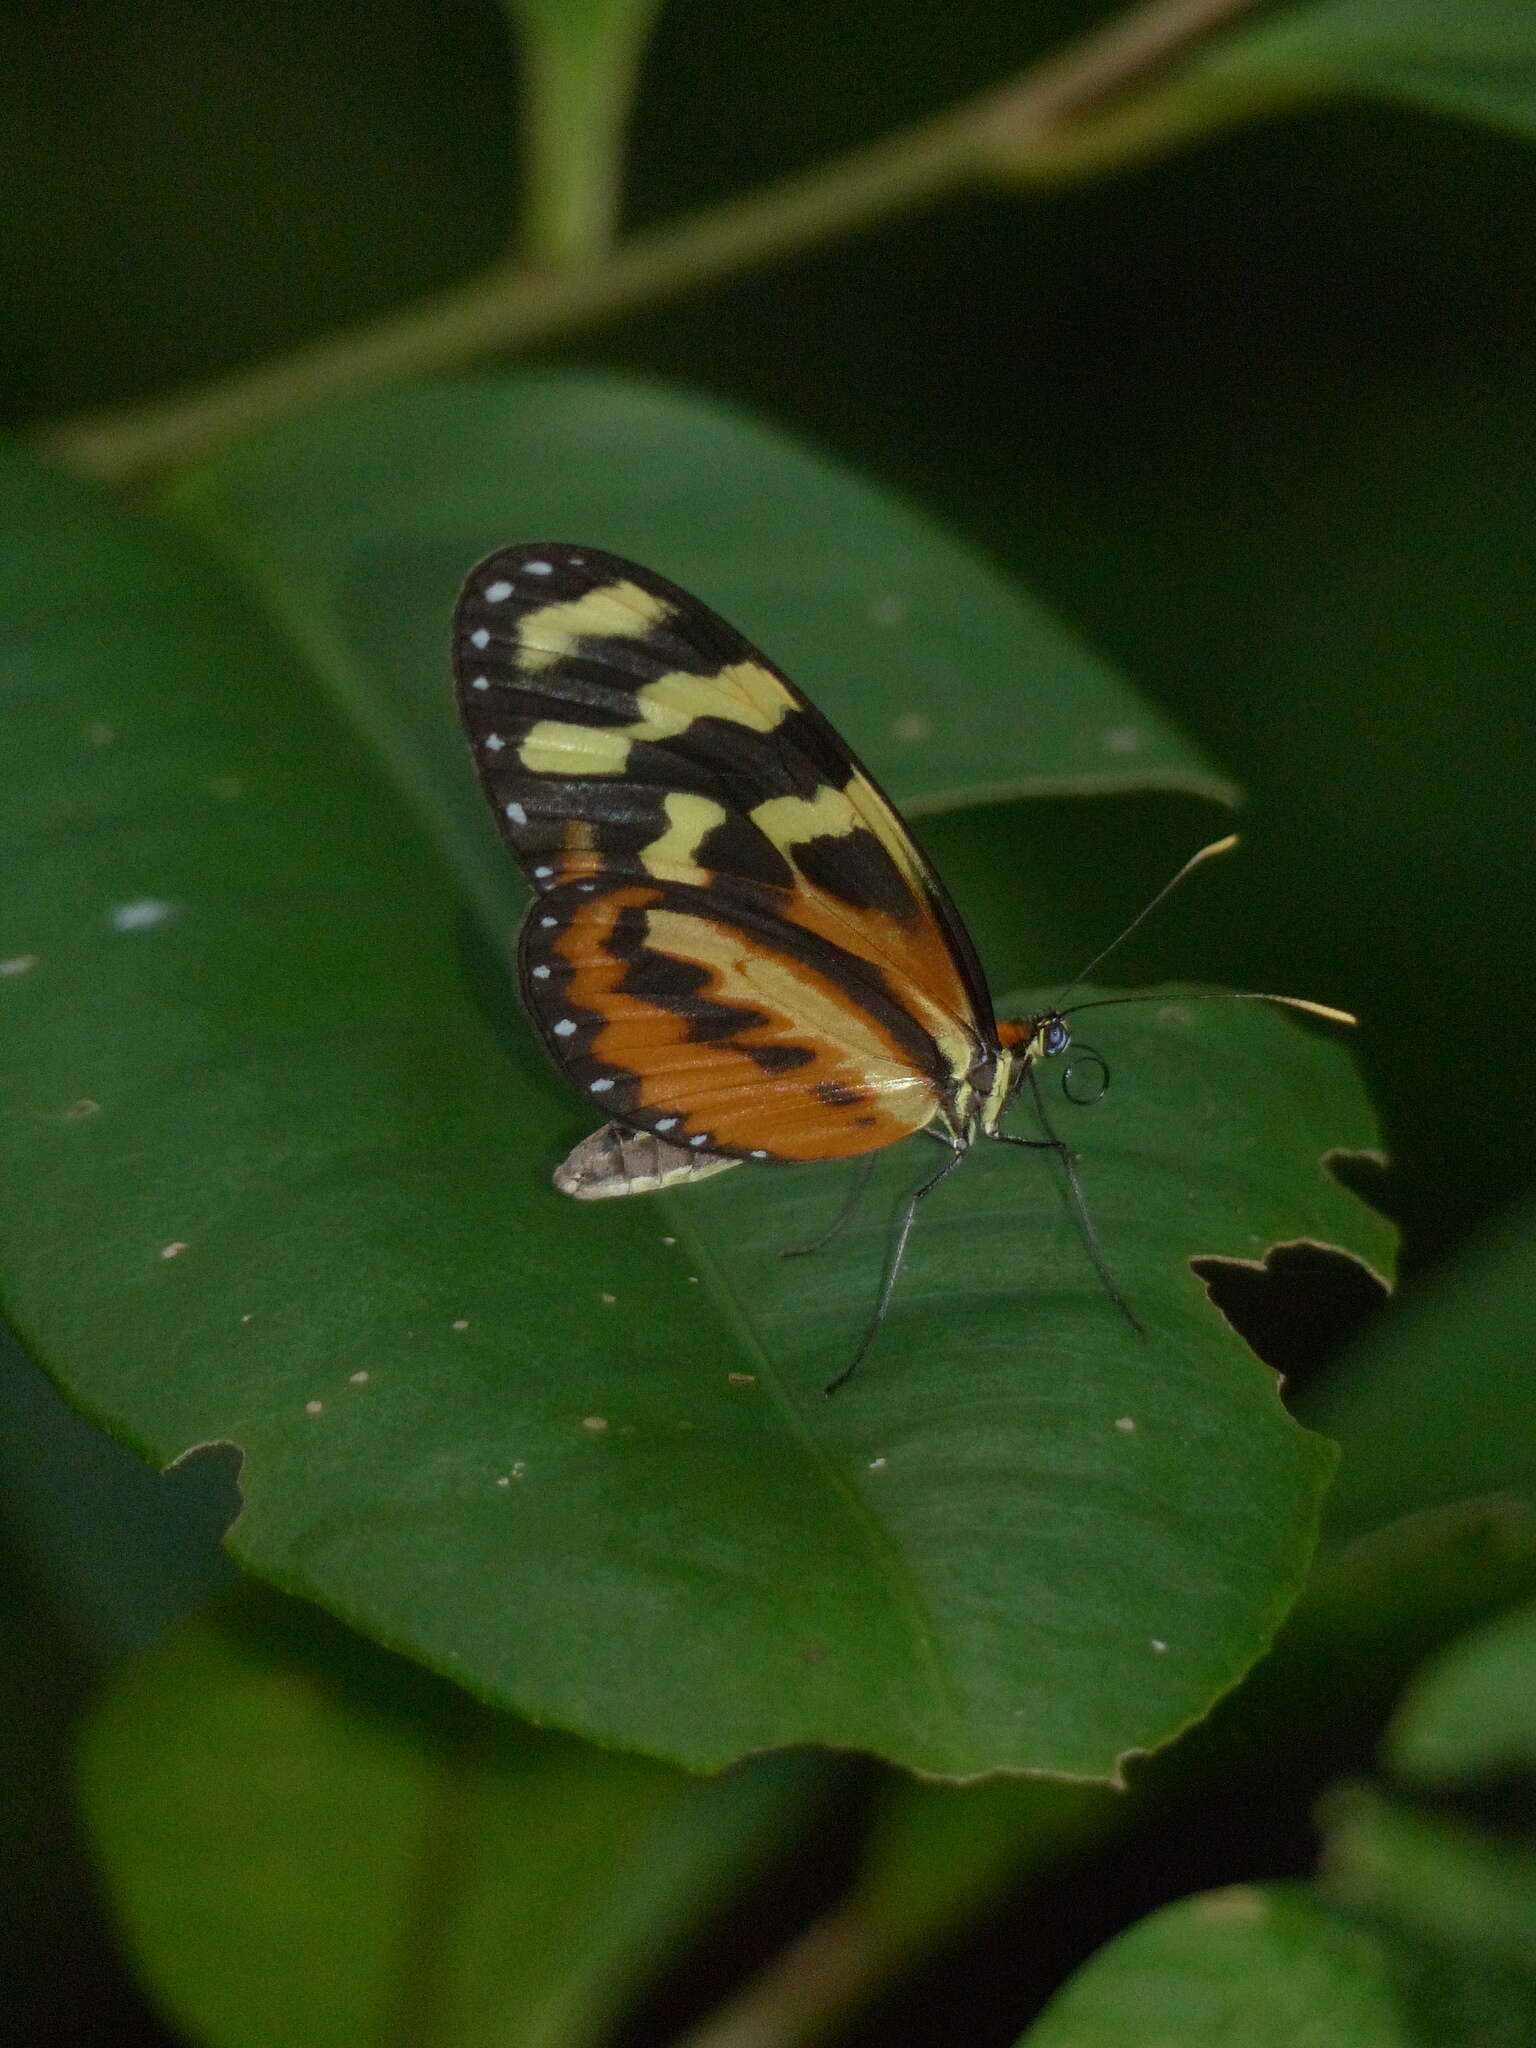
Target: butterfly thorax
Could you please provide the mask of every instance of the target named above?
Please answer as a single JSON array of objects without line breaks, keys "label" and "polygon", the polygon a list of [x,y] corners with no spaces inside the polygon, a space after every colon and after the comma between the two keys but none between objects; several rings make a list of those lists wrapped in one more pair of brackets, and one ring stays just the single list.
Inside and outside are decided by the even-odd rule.
[{"label": "butterfly thorax", "polygon": [[946,1103],[946,1117],[960,1141],[967,1144],[979,1135],[996,1136],[1002,1116],[1018,1092],[1032,1063],[1066,1051],[1071,1033],[1060,1013],[1051,1009],[1031,1018],[999,1020],[994,1044],[975,1060]]}]

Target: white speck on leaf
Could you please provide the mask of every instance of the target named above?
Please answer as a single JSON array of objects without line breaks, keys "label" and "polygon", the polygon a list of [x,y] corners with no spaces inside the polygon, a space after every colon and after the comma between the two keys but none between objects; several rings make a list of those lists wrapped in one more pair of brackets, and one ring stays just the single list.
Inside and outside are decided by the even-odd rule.
[{"label": "white speck on leaf", "polygon": [[899,627],[908,619],[910,611],[909,601],[900,594],[887,592],[875,596],[868,605],[867,616],[872,624],[889,628]]},{"label": "white speck on leaf", "polygon": [[1157,1639],[1151,1639],[1151,1647],[1154,1652],[1159,1654],[1167,1652],[1168,1644],[1164,1641]]},{"label": "white speck on leaf", "polygon": [[13,978],[29,973],[37,964],[37,956],[33,954],[27,954],[12,957],[0,962],[0,977]]},{"label": "white speck on leaf", "polygon": [[1142,734],[1133,726],[1121,726],[1110,729],[1105,735],[1103,743],[1106,752],[1120,757],[1138,752],[1142,744]]},{"label": "white speck on leaf", "polygon": [[355,1385],[362,1385],[368,1383],[370,1376],[366,1369],[361,1369],[349,1375],[349,1383]]},{"label": "white speck on leaf", "polygon": [[169,1260],[177,1257],[190,1248],[186,1241],[173,1241],[162,1247],[159,1255],[162,1260]]},{"label": "white speck on leaf", "polygon": [[582,1427],[592,1433],[603,1433],[610,1427],[607,1418],[597,1415],[590,1415],[583,1418]]},{"label": "white speck on leaf", "polygon": [[168,920],[174,913],[175,906],[161,899],[140,899],[115,906],[108,912],[108,921],[114,930],[124,933],[152,928]]},{"label": "white speck on leaf", "polygon": [[316,1398],[305,1403],[305,1411],[307,1415],[317,1416],[323,1412],[324,1403]]},{"label": "white speck on leaf", "polygon": [[896,720],[893,728],[894,736],[899,742],[916,743],[928,739],[932,732],[932,723],[928,717],[919,713],[904,714]]},{"label": "white speck on leaf", "polygon": [[601,1302],[605,1305],[615,1305],[617,1298],[614,1294],[607,1292],[603,1292],[600,1296]]},{"label": "white speck on leaf", "polygon": [[1124,1416],[1117,1419],[1114,1426],[1119,1432],[1130,1433],[1136,1431],[1137,1425],[1133,1418]]},{"label": "white speck on leaf", "polygon": [[464,1318],[458,1318],[453,1321],[451,1326],[454,1331],[459,1332],[465,1331],[470,1327],[468,1319]]}]

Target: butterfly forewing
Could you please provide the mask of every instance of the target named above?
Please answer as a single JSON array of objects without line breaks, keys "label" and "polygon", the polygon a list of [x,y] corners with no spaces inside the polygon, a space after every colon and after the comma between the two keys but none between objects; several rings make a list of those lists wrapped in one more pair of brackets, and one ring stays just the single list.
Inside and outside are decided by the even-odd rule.
[{"label": "butterfly forewing", "polygon": [[556,1060],[605,1111],[678,1144],[774,1160],[830,1158],[878,1149],[930,1121],[945,1081],[962,1074],[993,1028],[984,982],[952,905],[891,807],[831,727],[775,668],[713,612],[646,569],[594,550],[547,544],[504,549],[473,571],[460,602],[454,636],[460,707],[483,784],[504,835],[539,894],[521,941],[524,995]]}]

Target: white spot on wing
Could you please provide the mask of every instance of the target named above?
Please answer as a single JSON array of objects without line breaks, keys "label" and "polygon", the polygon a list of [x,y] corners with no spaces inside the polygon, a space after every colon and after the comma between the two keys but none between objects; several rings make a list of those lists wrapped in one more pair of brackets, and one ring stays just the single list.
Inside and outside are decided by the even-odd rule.
[{"label": "white spot on wing", "polygon": [[471,644],[478,650],[484,650],[488,645],[491,637],[488,629],[479,628],[470,635]]},{"label": "white spot on wing", "polygon": [[539,879],[547,879],[553,876],[555,869],[546,865],[536,866],[532,871],[534,878]]},{"label": "white spot on wing", "polygon": [[749,1156],[753,1158],[762,1159],[767,1157],[768,1153],[766,1149],[759,1148],[752,1151]]},{"label": "white spot on wing", "polygon": [[486,586],[483,595],[488,602],[501,603],[512,594],[513,584],[504,580],[497,580]]},{"label": "white spot on wing", "polygon": [[601,1077],[592,1081],[590,1085],[590,1092],[601,1093],[610,1090],[614,1084],[612,1079],[608,1077]]},{"label": "white spot on wing", "polygon": [[553,566],[550,562],[543,560],[533,560],[527,562],[523,565],[526,573],[538,576],[547,576],[553,572]]},{"label": "white spot on wing", "polygon": [[547,916],[540,919],[539,921],[541,928],[553,928],[558,924],[558,920],[551,916]]},{"label": "white spot on wing", "polygon": [[532,976],[537,979],[547,979],[551,977],[552,971],[548,965],[537,965],[532,970]]},{"label": "white spot on wing", "polygon": [[174,906],[168,902],[156,899],[141,899],[115,906],[108,914],[108,920],[113,929],[120,932],[127,932],[150,928],[164,922],[173,915]]},{"label": "white spot on wing", "polygon": [[698,1147],[704,1146],[708,1141],[709,1134],[705,1133],[701,1133],[690,1138],[689,1142],[691,1146]]},{"label": "white spot on wing", "polygon": [[481,676],[473,679],[472,686],[475,690],[482,691],[488,690],[490,686],[488,678]]},{"label": "white spot on wing", "polygon": [[578,1028],[575,1022],[569,1019],[561,1019],[552,1027],[556,1036],[567,1037],[575,1034]]},{"label": "white spot on wing", "polygon": [[485,744],[487,750],[494,753],[501,751],[506,744],[501,735],[494,733],[487,737]]},{"label": "white spot on wing", "polygon": [[654,1127],[658,1131],[668,1131],[675,1128],[679,1120],[675,1116],[658,1119]]},{"label": "white spot on wing", "polygon": [[505,808],[505,815],[514,823],[521,826],[527,824],[527,814],[521,803],[513,801],[507,804]]}]

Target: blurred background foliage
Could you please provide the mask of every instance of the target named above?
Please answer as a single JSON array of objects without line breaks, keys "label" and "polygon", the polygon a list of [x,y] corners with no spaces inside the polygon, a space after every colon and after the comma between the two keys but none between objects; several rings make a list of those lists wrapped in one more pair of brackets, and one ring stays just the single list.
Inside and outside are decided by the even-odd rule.
[{"label": "blurred background foliage", "polygon": [[[1044,597],[1247,790],[1245,861],[1180,903],[1122,975],[1175,958],[1236,984],[1301,989],[1360,1011],[1360,1050],[1392,1153],[1382,1199],[1404,1231],[1407,1337],[1376,1330],[1382,1377],[1314,1381],[1303,1411],[1386,1445],[1337,1504],[1339,1540],[1485,1492],[1532,1498],[1528,996],[1536,983],[1530,651],[1536,639],[1536,387],[1531,350],[1536,161],[1526,140],[1536,37],[1526,6],[1448,9],[1439,31],[1485,26],[1505,67],[1467,110],[1333,93],[1089,177],[960,192],[777,263],[543,340],[533,356],[668,378],[759,410],[913,496]],[[524,214],[516,169],[526,147],[505,18],[493,5],[301,0],[277,11],[218,0],[10,7],[0,87],[0,288],[6,296],[0,408],[17,431],[168,394],[451,286],[501,256]],[[7,1673],[14,2002],[33,2041],[161,2039],[125,1981],[73,1832],[60,1724],[94,1676],[222,1582],[213,1539],[234,1499],[227,1470],[155,1481],[76,1424],[19,1363],[5,1375],[6,1633],[25,1653]],[[1146,1909],[1204,1886],[1308,1872],[1311,1797],[1339,1774],[1369,1772],[1390,1705],[1419,1655],[1528,1583],[1530,1532],[1514,1508],[1445,1544],[1438,1524],[1348,1598],[1322,1584],[1309,1623],[1359,1643],[1374,1677],[1349,1702],[1286,1683],[1201,1733],[1229,1773],[1218,1797],[1187,1760],[1117,1842],[1035,1905],[1022,1959],[1018,1897],[1006,1897],[859,2038],[1007,2038],[1071,1966]],[[982,90],[1111,12],[1066,1],[782,1],[740,9],[669,0],[641,57],[620,226],[632,232],[812,165]],[[947,869],[1014,867],[1021,894],[1116,870],[1130,904],[1209,823],[1192,798],[1146,797],[939,821],[926,838]],[[1393,1921],[1437,1848],[1357,1787],[1327,1818],[1350,1898]],[[1435,2040],[1527,2040],[1517,1905],[1493,1991],[1421,1998]],[[813,1915],[848,1875],[835,1829],[751,1909],[770,1943]],[[1502,1756],[1480,1820],[1506,1847],[1528,1822],[1529,1753]],[[1405,1555],[1433,1557],[1434,1615],[1370,1634]],[[695,1966],[704,1985],[755,1960],[740,1917]],[[1450,1953],[1484,1909],[1450,1901],[1414,1955]],[[669,2039],[689,1998],[676,1992],[623,2038]],[[1403,18],[1433,44],[1436,10],[1360,3],[1361,20]],[[1487,1367],[1495,1393],[1470,1444],[1454,1428]],[[548,251],[579,246],[583,225],[557,215],[531,227]],[[1055,2016],[1045,2042],[1132,2040]],[[1280,1934],[1338,1905],[1285,1897]],[[1353,2040],[1388,2040],[1371,1993]],[[1509,1889],[1460,1857],[1456,1884]],[[1251,1902],[1214,1920],[1252,1930]],[[1229,1738],[1244,1710],[1267,1735]]]}]

